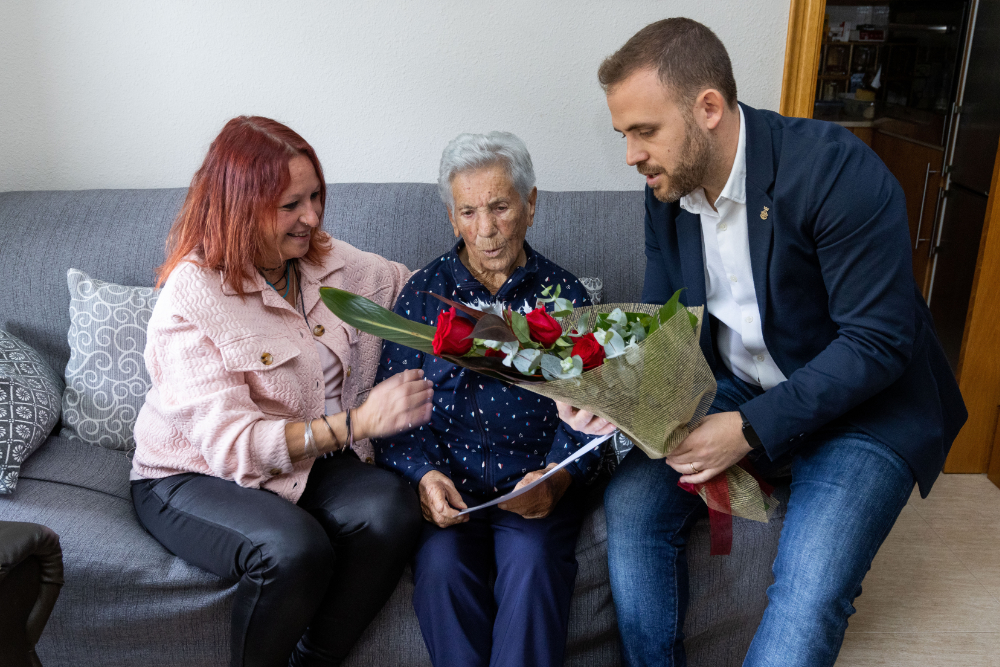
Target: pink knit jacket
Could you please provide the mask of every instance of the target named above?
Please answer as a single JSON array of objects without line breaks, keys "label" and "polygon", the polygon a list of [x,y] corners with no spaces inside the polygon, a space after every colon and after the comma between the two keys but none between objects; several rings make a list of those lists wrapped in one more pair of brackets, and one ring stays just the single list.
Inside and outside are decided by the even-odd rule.
[{"label": "pink knit jacket", "polygon": [[[188,261],[177,266],[166,282],[150,318],[145,359],[152,383],[134,429],[136,447],[131,479],[160,478],[189,471],[231,480],[244,487],[268,489],[295,503],[303,493],[313,458],[291,463],[285,438],[285,422],[318,418],[324,413],[325,391],[321,362],[313,340],[321,341],[338,357],[344,370],[341,401],[344,407],[358,407],[372,387],[382,340],[345,325],[321,302],[318,289],[325,285],[358,293],[389,309],[411,273],[405,266],[334,240],[332,250],[320,267],[300,262],[303,295],[308,322],[257,275],[244,300],[222,282],[221,271],[204,269]],[[356,446],[363,459],[370,458],[370,445],[365,441]]]}]

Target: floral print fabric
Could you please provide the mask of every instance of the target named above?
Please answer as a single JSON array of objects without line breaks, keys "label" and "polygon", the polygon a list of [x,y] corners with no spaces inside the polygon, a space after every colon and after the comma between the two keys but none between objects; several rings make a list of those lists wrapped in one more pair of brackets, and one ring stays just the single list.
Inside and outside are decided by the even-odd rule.
[{"label": "floral print fabric", "polygon": [[29,345],[7,332],[0,330],[0,494],[8,494],[14,491],[22,462],[43,443],[58,421],[63,383],[59,377]]}]

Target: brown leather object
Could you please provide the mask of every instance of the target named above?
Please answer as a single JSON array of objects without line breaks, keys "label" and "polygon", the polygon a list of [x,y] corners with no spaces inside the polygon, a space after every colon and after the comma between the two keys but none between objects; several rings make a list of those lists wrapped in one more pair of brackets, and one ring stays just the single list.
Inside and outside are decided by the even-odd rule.
[{"label": "brown leather object", "polygon": [[37,524],[18,522],[0,522],[0,635],[5,645],[15,648],[0,659],[0,666],[39,665],[34,648],[54,606],[63,582],[63,564],[58,535],[48,528]]}]

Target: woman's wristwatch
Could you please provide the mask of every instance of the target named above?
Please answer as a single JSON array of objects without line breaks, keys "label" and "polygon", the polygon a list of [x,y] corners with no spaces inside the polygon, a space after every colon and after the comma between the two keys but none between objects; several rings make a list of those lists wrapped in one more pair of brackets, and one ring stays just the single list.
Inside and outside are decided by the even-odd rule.
[{"label": "woman's wristwatch", "polygon": [[738,410],[742,420],[742,432],[745,439],[753,450],[763,450],[763,445],[748,419],[742,410]]}]

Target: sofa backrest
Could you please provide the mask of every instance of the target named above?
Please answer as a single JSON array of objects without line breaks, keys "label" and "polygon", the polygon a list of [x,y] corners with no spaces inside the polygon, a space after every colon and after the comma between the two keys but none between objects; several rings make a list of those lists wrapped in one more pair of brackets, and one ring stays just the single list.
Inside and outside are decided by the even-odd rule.
[{"label": "sofa backrest", "polygon": [[[69,296],[65,275],[69,268],[79,268],[92,277],[124,285],[151,286],[154,281],[153,271],[163,260],[167,233],[182,204],[187,189],[170,189],[10,192],[0,193],[0,327],[33,345],[60,375],[68,362]],[[645,264],[643,234],[643,196],[641,191],[544,192],[539,192],[535,222],[527,237],[534,248],[579,277],[599,277],[604,281],[603,302],[636,301],[640,297]],[[389,184],[330,184],[323,226],[335,236],[361,248],[418,269],[450,248],[455,238],[434,184],[393,183]]]}]

